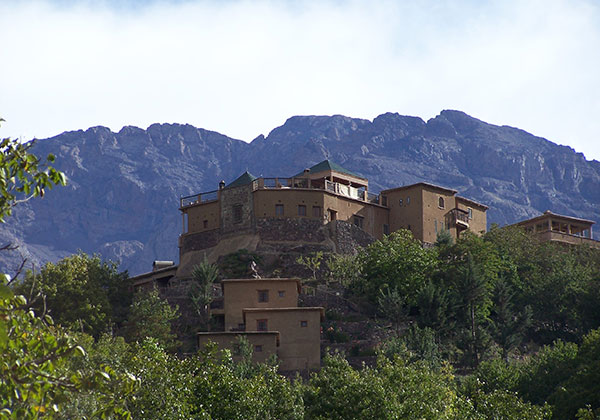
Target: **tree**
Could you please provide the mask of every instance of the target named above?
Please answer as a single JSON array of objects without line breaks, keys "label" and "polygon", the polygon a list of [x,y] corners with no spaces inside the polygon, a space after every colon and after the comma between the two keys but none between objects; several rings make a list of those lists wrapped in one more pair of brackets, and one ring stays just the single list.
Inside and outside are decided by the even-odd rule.
[{"label": "tree", "polygon": [[490,315],[492,336],[501,349],[503,359],[508,362],[508,355],[510,351],[516,348],[521,344],[527,329],[531,324],[531,306],[525,306],[521,312],[515,313],[513,309],[514,292],[508,283],[502,278],[496,281],[492,299],[491,316]]},{"label": "tree", "polygon": [[213,298],[213,285],[218,279],[218,266],[209,263],[206,259],[199,264],[193,267],[192,274],[192,282],[190,290],[190,298],[195,312],[201,320],[201,322],[206,329],[209,321],[209,308]]},{"label": "tree", "polygon": [[[100,418],[131,419],[130,414],[110,390],[118,389],[119,394],[126,395],[132,391],[136,381],[118,377],[108,366],[85,374],[64,368],[78,354],[85,354],[84,350],[66,330],[55,325],[51,317],[44,313],[36,314],[31,303],[24,296],[15,294],[8,285],[17,278],[10,279],[0,272],[0,419],[34,419],[54,417],[70,394],[95,389],[101,393],[99,407],[95,414]],[[54,185],[64,185],[66,181],[65,175],[46,164],[54,161],[54,155],[49,155],[44,163],[29,151],[34,143],[22,144],[17,141],[6,138],[0,141],[0,223],[4,223],[6,216],[10,215],[13,207],[17,204],[37,196],[41,196]],[[10,248],[4,245],[3,250]]]},{"label": "tree", "polygon": [[129,313],[129,317],[124,330],[124,336],[131,342],[136,342],[141,343],[148,337],[156,339],[157,343],[167,350],[174,350],[179,345],[176,341],[176,335],[171,332],[171,322],[179,317],[178,307],[172,308],[167,301],[160,297],[158,291],[155,287],[151,292],[142,291],[138,292],[134,297]]},{"label": "tree", "polygon": [[468,341],[469,345],[469,350],[474,366],[478,365],[484,341],[484,332],[482,328],[482,324],[487,316],[488,297],[487,284],[487,279],[483,276],[474,262],[470,252],[467,257],[467,262],[464,273],[457,286],[457,291],[463,300],[463,307],[466,311],[466,317],[468,321],[469,337]]},{"label": "tree", "polygon": [[317,273],[321,265],[323,257],[323,251],[318,251],[312,254],[304,256],[304,255],[299,256],[296,261],[297,263],[311,271],[311,280],[316,282],[317,278]]},{"label": "tree", "polygon": [[410,231],[401,229],[371,244],[360,253],[358,258],[362,269],[363,277],[351,286],[357,295],[365,295],[372,303],[376,303],[380,291],[386,287],[395,288],[406,298],[409,305],[414,305],[416,301],[416,293],[429,277],[436,267],[437,261],[435,250],[423,248],[420,242],[413,237]]},{"label": "tree", "polygon": [[343,286],[347,287],[359,279],[360,279],[362,274],[359,260],[356,255],[337,254],[333,253],[329,257],[326,262],[329,280],[331,282],[337,282]]},{"label": "tree", "polygon": [[385,289],[381,290],[377,300],[379,312],[392,322],[397,331],[399,330],[401,323],[407,319],[409,312],[406,302],[406,298],[400,294],[396,288],[385,287]]},{"label": "tree", "polygon": [[46,263],[39,274],[27,272],[24,281],[16,286],[20,293],[25,294],[32,293],[31,298],[35,300],[34,306],[40,313],[45,307],[53,317],[57,323],[77,331],[85,332],[97,337],[115,327],[120,327],[124,321],[131,301],[130,282],[126,272],[118,272],[116,263],[109,261],[102,261],[98,255],[90,256],[80,251],[55,263]]},{"label": "tree", "polygon": [[[46,189],[50,189],[55,185],[66,185],[66,176],[51,166],[55,159],[54,155],[49,154],[44,161],[30,152],[34,142],[24,143],[8,138],[0,139],[0,223],[4,222],[5,217],[10,215],[14,206],[37,196],[43,197]],[[5,121],[0,117],[0,122]]]},{"label": "tree", "polygon": [[246,419],[259,420],[266,419],[299,420],[304,418],[304,408],[301,391],[301,380],[292,382],[276,372],[276,367],[258,363],[251,368],[246,364],[240,368],[233,360],[230,351],[217,352],[216,345],[209,345],[195,356],[190,359],[190,371],[194,379],[192,387],[195,410],[192,418],[221,419]]},{"label": "tree", "polygon": [[119,396],[126,396],[134,391],[135,379],[118,375],[109,367],[103,365],[92,371],[73,370],[68,368],[74,357],[85,355],[85,351],[65,329],[55,325],[48,315],[39,316],[32,310],[25,297],[13,294],[3,278],[0,284],[0,419],[36,419],[44,417],[51,418],[60,412],[65,402],[74,395],[89,392],[96,392],[98,402],[95,412],[97,416],[104,415],[122,419],[131,419],[130,415]]}]

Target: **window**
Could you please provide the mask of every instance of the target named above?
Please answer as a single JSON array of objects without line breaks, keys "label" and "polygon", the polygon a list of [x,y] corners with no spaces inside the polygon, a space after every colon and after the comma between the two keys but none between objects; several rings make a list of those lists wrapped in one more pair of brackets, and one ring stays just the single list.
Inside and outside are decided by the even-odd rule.
[{"label": "window", "polygon": [[443,197],[439,197],[438,204],[439,208],[444,209],[445,207],[444,199]]},{"label": "window", "polygon": [[389,225],[385,224],[383,226],[383,232],[385,235],[389,235],[390,231],[389,229]]},{"label": "window", "polygon": [[331,221],[335,221],[337,218],[337,211],[329,209],[328,211],[329,213],[329,220]]},{"label": "window", "polygon": [[306,205],[298,205],[298,216],[306,216]]},{"label": "window", "polygon": [[257,323],[257,331],[268,331],[268,323],[267,319],[260,319],[256,321]]},{"label": "window", "polygon": [[254,348],[254,352],[259,353],[257,352],[262,352],[263,350],[262,345],[255,345]]},{"label": "window", "polygon": [[406,205],[409,205],[410,203],[410,198],[408,195],[406,198]]},{"label": "window", "polygon": [[381,199],[381,203],[383,206],[387,206],[387,196],[382,196]]},{"label": "window", "polygon": [[285,297],[285,291],[283,290],[279,290],[278,292],[278,296],[281,298]]},{"label": "window", "polygon": [[243,208],[241,204],[237,204],[232,207],[233,222],[235,223],[239,223],[242,221],[243,213]]},{"label": "window", "polygon": [[204,229],[208,228],[208,220],[204,220],[203,223],[203,225]]},{"label": "window", "polygon": [[258,290],[258,302],[268,302],[269,300],[269,291],[267,290]]},{"label": "window", "polygon": [[282,204],[276,204],[275,207],[275,214],[278,216],[283,216],[284,214],[284,205]]},{"label": "window", "polygon": [[473,219],[473,213],[471,208],[468,208],[468,218],[469,220]]},{"label": "window", "polygon": [[321,218],[322,216],[322,210],[320,206],[313,206],[312,209],[312,216],[316,218]]},{"label": "window", "polygon": [[360,216],[356,215],[354,217],[354,225],[362,229],[363,227],[363,222],[364,218]]},{"label": "window", "polygon": [[399,200],[399,206],[403,206],[403,200],[401,197]]},{"label": "window", "polygon": [[301,320],[300,323],[300,327],[305,328],[303,327],[307,327],[308,323],[306,320]]},{"label": "window", "polygon": [[438,226],[437,221],[438,220],[434,219],[435,232],[437,235],[438,231]]}]

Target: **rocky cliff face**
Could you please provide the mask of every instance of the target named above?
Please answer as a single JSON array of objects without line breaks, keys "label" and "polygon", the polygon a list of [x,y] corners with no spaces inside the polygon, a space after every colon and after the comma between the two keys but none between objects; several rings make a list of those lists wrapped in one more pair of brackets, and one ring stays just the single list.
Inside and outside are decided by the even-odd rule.
[{"label": "rocky cliff face", "polygon": [[[368,178],[371,191],[424,181],[456,189],[463,195],[489,205],[488,222],[503,225],[536,215],[545,210],[600,221],[600,161],[586,161],[582,154],[511,127],[490,125],[458,111],[442,111],[440,115],[426,122],[418,118],[386,113],[371,121],[340,116],[293,116],[266,137],[260,136],[249,144],[220,134],[186,125],[154,124],[146,130],[126,126],[116,134],[101,126],[69,133],[36,142],[36,154],[56,153],[56,166],[68,175],[68,187],[54,189],[43,200],[33,200],[17,209],[14,218],[0,229],[0,243],[14,242],[20,245],[20,253],[37,262],[57,259],[81,249],[88,253],[99,252],[105,257],[117,260],[133,274],[147,271],[154,259],[177,259],[177,237],[182,229],[178,209],[179,196],[215,189],[220,180],[231,181],[246,169],[255,175],[272,176],[290,176],[326,158]],[[11,270],[22,259],[18,252],[0,255],[0,270]]]}]

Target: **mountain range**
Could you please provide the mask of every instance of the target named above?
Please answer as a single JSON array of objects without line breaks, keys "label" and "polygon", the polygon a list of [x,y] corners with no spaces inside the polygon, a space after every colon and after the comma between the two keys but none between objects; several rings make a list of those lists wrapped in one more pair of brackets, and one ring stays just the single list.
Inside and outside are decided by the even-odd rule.
[{"label": "mountain range", "polygon": [[177,238],[182,228],[178,207],[180,196],[216,189],[220,180],[230,182],[246,170],[257,176],[290,176],[327,158],[369,179],[370,192],[423,181],[455,189],[462,195],[488,205],[488,223],[509,224],[547,211],[600,221],[600,162],[586,160],[583,154],[512,127],[488,124],[459,111],[446,110],[430,120],[390,113],[380,115],[372,121],[342,116],[294,116],[265,136],[259,136],[249,143],[189,125],[171,124],[153,124],[145,130],[128,125],[116,133],[102,126],[62,134],[35,142],[34,152],[41,157],[53,152],[56,156],[55,167],[65,172],[69,181],[67,186],[53,189],[42,199],[34,199],[16,208],[13,217],[0,228],[0,244],[11,243],[19,245],[19,250],[0,254],[0,272],[11,272],[26,256],[28,268],[59,259],[80,250],[117,261],[133,275],[148,271],[154,259],[178,261]]}]

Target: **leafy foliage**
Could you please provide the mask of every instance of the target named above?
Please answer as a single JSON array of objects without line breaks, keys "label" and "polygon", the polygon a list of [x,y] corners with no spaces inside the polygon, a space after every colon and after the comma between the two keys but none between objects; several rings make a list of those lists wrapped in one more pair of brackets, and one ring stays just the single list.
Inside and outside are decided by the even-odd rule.
[{"label": "leafy foliage", "polygon": [[359,254],[359,259],[363,274],[362,278],[354,282],[351,287],[356,295],[364,295],[374,302],[385,287],[395,289],[406,298],[409,304],[414,304],[416,300],[416,292],[436,268],[437,262],[435,251],[423,248],[420,243],[414,239],[409,230],[399,230],[370,245]]},{"label": "leafy foliage", "polygon": [[179,317],[177,306],[173,309],[167,301],[161,298],[157,290],[153,289],[151,292],[142,291],[138,292],[134,297],[129,313],[129,317],[124,330],[124,336],[131,342],[142,342],[148,337],[153,338],[163,347],[170,350],[174,350],[178,345],[175,334],[171,330],[171,322]]},{"label": "leafy foliage", "polygon": [[127,396],[135,390],[136,378],[119,376],[109,366],[101,365],[95,370],[87,371],[67,368],[68,364],[77,356],[81,357],[85,355],[84,349],[76,343],[75,339],[59,326],[55,326],[49,315],[38,317],[22,295],[16,295],[4,284],[0,284],[0,407],[0,419],[23,419],[52,418],[59,415],[64,404],[75,395],[91,392],[96,394],[95,416],[105,418],[131,419],[130,414],[117,395]]},{"label": "leafy foliage", "polygon": [[[0,223],[4,222],[5,217],[11,215],[12,207],[21,202],[26,201],[33,197],[43,197],[46,189],[50,189],[55,185],[66,185],[66,176],[51,166],[55,159],[54,155],[49,154],[44,161],[30,152],[34,142],[24,144],[9,138],[0,139]],[[0,118],[0,122],[5,121]]]},{"label": "leafy foliage", "polygon": [[213,299],[213,284],[218,280],[219,274],[218,267],[214,264],[210,264],[206,259],[198,265],[195,265],[192,272],[192,282],[189,294],[190,294],[190,299],[195,312],[201,321],[203,328],[207,327],[209,323],[209,306]]},{"label": "leafy foliage", "polygon": [[127,272],[119,273],[116,264],[110,261],[103,262],[98,255],[90,256],[82,252],[63,259],[56,263],[46,263],[39,274],[27,272],[24,281],[16,286],[19,292],[23,294],[32,293],[35,298],[34,308],[41,313],[45,306],[57,323],[77,331],[85,332],[97,337],[113,328],[117,328],[121,326],[126,317],[131,300],[130,284]]}]

